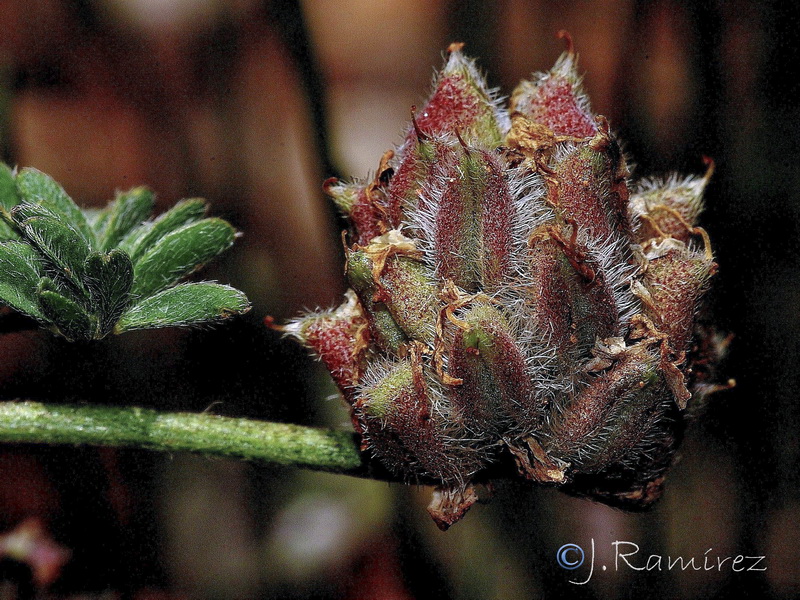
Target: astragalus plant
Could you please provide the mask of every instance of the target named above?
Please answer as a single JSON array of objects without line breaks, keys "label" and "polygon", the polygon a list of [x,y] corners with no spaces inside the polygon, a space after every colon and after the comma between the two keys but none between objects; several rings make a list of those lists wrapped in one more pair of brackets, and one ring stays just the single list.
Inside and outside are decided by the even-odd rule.
[{"label": "astragalus plant", "polygon": [[695,335],[695,314],[715,266],[707,233],[695,225],[708,177],[670,177],[632,182],[626,159],[606,119],[593,113],[583,91],[571,46],[550,70],[518,85],[507,106],[487,85],[472,61],[454,43],[428,102],[413,114],[402,145],[383,155],[374,178],[361,182],[326,181],[325,189],[349,221],[346,243],[346,274],[350,288],[341,307],[302,316],[284,328],[320,356],[352,409],[352,419],[366,449],[396,475],[409,482],[432,483],[437,487],[429,511],[442,529],[457,521],[477,498],[475,486],[512,471],[525,478],[622,506],[644,507],[658,498],[682,431],[687,402],[711,386],[707,375],[716,350],[709,335]]}]

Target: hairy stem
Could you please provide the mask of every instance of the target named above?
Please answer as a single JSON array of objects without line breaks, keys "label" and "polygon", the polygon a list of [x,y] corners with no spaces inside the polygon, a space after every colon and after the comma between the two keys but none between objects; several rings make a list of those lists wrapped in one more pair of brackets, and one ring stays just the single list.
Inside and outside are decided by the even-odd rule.
[{"label": "hairy stem", "polygon": [[359,451],[357,440],[353,433],[247,419],[222,417],[208,414],[182,413],[167,413],[132,407],[58,405],[21,401],[17,402],[0,402],[0,442],[94,445],[116,447],[133,447],[169,452],[191,452],[205,455],[267,462],[364,477],[387,479],[386,474],[371,464]]}]

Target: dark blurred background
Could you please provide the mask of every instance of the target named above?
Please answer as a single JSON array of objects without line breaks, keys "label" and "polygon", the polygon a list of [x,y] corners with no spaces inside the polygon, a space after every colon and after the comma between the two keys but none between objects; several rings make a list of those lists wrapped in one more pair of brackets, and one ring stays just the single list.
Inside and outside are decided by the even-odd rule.
[{"label": "dark blurred background", "polygon": [[[0,0],[0,153],[8,164],[36,167],[54,176],[83,205],[100,206],[117,190],[145,182],[157,192],[160,210],[189,195],[209,198],[213,212],[232,221],[245,237],[201,275],[243,288],[255,304],[249,316],[214,330],[144,332],[89,345],[67,345],[40,331],[0,334],[0,398],[134,405],[346,427],[348,419],[324,373],[301,350],[261,324],[265,314],[286,319],[304,308],[337,304],[344,287],[336,217],[319,184],[330,175],[366,177],[384,150],[399,142],[412,104],[422,103],[448,43],[459,40],[506,94],[533,71],[548,69],[564,47],[554,34],[564,28],[572,34],[595,111],[608,116],[635,162],[635,176],[703,172],[703,155],[717,161],[702,220],[713,241],[720,269],[708,301],[708,314],[721,330],[736,334],[722,375],[738,380],[736,389],[715,395],[688,434],[662,500],[650,513],[633,515],[523,484],[503,483],[491,504],[477,507],[448,533],[439,532],[423,511],[430,491],[262,465],[108,449],[5,446],[0,450],[0,534],[36,516],[55,541],[73,553],[58,579],[46,590],[34,588],[27,566],[0,560],[0,598],[468,598],[791,598],[800,596],[800,409],[796,398],[800,383],[800,109],[797,71],[799,22],[791,2],[681,1],[413,0]],[[733,572],[730,566],[699,571],[667,570],[666,557],[733,557],[765,555],[766,572]],[[642,550],[630,562],[641,567],[651,553],[665,558],[661,570],[614,569],[613,540],[635,542]],[[559,568],[555,552],[569,542],[587,551],[587,564],[573,572]],[[594,574],[586,586],[568,583],[586,579],[592,540],[597,554]]]}]

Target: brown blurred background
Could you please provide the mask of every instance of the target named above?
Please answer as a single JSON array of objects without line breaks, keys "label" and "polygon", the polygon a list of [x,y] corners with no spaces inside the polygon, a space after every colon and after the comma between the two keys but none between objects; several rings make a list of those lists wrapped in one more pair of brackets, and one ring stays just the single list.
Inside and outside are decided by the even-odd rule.
[{"label": "brown blurred background", "polygon": [[[721,264],[709,301],[713,321],[736,336],[724,370],[739,386],[716,397],[689,433],[663,499],[650,514],[630,515],[539,488],[510,483],[445,535],[437,531],[424,512],[428,491],[273,467],[133,451],[9,446],[0,449],[0,533],[36,516],[73,556],[49,590],[36,590],[26,566],[0,560],[0,598],[476,598],[791,598],[800,595],[800,411],[797,400],[800,383],[800,180],[797,17],[788,2],[569,1],[169,0],[0,0],[0,151],[5,162],[46,170],[82,204],[100,206],[118,190],[145,182],[157,192],[160,210],[182,197],[202,196],[245,234],[234,249],[202,273],[245,290],[256,306],[246,318],[209,332],[143,332],[89,345],[68,345],[38,331],[0,335],[0,397],[127,404],[347,427],[347,417],[326,377],[304,352],[261,325],[265,314],[286,318],[301,309],[336,304],[344,289],[338,234],[341,225],[319,186],[330,175],[366,177],[384,150],[399,142],[412,104],[423,102],[444,47],[458,39],[506,94],[531,72],[549,68],[563,49],[554,32],[566,28],[573,36],[595,111],[608,116],[636,165],[635,176],[702,172],[704,154],[718,163],[703,217]],[[611,541],[635,541],[644,556],[766,555],[767,572],[614,570]],[[589,549],[593,538],[597,549],[597,570],[587,586],[570,585],[589,573],[558,568],[555,551],[568,542]]]}]

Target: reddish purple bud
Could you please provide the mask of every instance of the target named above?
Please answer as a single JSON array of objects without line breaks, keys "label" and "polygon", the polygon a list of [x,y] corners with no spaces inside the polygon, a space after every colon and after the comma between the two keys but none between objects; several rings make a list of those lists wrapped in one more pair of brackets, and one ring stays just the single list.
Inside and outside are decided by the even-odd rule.
[{"label": "reddish purple bud", "polygon": [[595,119],[590,109],[589,102],[581,87],[581,79],[576,70],[577,58],[571,49],[561,55],[553,68],[549,72],[535,74],[531,81],[525,81],[520,84],[511,97],[511,113],[518,113],[535,122],[545,126],[556,135],[583,138],[591,137],[597,133]]},{"label": "reddish purple bud", "polygon": [[330,372],[332,377],[348,401],[352,402],[354,398],[354,388],[358,383],[364,368],[364,354],[370,343],[370,338],[366,318],[354,293],[348,292],[346,301],[335,310],[313,313],[294,320],[282,328],[285,332],[299,340],[316,354]]},{"label": "reddish purple bud", "polygon": [[694,325],[694,319],[700,298],[705,290],[709,279],[716,269],[709,249],[697,251],[674,239],[668,238],[658,243],[653,243],[645,248],[645,258],[647,262],[641,285],[637,285],[636,292],[642,299],[646,312],[660,332],[667,335],[670,348],[674,353],[679,354],[687,351]]},{"label": "reddish purple bud", "polygon": [[[509,180],[514,179],[504,163],[495,154],[466,146],[457,148],[436,166],[435,175],[429,179],[416,210],[410,214],[410,219],[425,240],[425,246],[428,262],[436,267],[436,276],[443,280],[449,280],[468,292],[484,291],[493,293],[503,288],[515,277],[524,253],[523,229],[534,219],[536,210],[530,206],[531,197],[522,193],[515,200]],[[520,214],[524,208],[529,214]]]},{"label": "reddish purple bud", "polygon": [[639,183],[636,193],[630,197],[630,216],[636,227],[636,243],[643,244],[649,239],[671,237],[685,243],[689,242],[698,216],[702,210],[702,195],[711,174],[711,168],[704,178],[690,177],[680,179],[674,175],[664,180],[656,179],[646,180]]},{"label": "reddish purple bud", "polygon": [[557,348],[559,359],[568,370],[573,369],[572,362],[585,355],[598,339],[616,335],[620,316],[615,296],[600,265],[572,233],[567,238],[556,228],[552,227],[538,239],[534,239],[530,252],[531,272],[527,301],[531,323],[551,346]]},{"label": "reddish purple bud", "polygon": [[[416,116],[416,128],[426,136],[452,135],[457,131],[470,144],[478,144],[495,147],[501,144],[504,136],[508,129],[508,116],[500,107],[495,92],[488,88],[485,81],[472,60],[466,58],[461,51],[462,44],[453,44],[449,49],[449,57],[443,69],[437,76],[432,96]],[[410,131],[408,139],[416,136],[415,131]]]},{"label": "reddish purple bud", "polygon": [[550,201],[567,221],[577,223],[580,228],[588,231],[595,240],[608,240],[630,236],[630,228],[628,220],[628,193],[626,181],[629,171],[616,141],[606,129],[590,140],[574,146],[569,145],[559,151],[554,158],[553,175],[548,181]]},{"label": "reddish purple bud", "polygon": [[332,199],[341,212],[346,215],[350,223],[355,244],[367,245],[371,239],[382,234],[379,212],[376,210],[375,201],[371,193],[372,184],[348,183],[343,183],[332,177],[324,183],[324,190]]},{"label": "reddish purple bud", "polygon": [[432,478],[445,482],[458,482],[481,467],[478,455],[468,447],[451,438],[452,426],[448,418],[448,408],[439,385],[429,371],[423,365],[419,347],[413,346],[409,357],[396,362],[380,362],[372,364],[365,378],[354,412],[363,427],[365,445],[372,449],[393,472],[411,478]]},{"label": "reddish purple bud", "polygon": [[528,429],[536,423],[541,415],[541,401],[536,397],[524,350],[520,347],[509,321],[501,311],[490,304],[479,303],[470,308],[456,319],[448,364],[449,375],[462,381],[459,385],[450,387],[450,396],[454,405],[462,416],[466,427],[472,431],[493,432],[498,439],[517,427]]},{"label": "reddish purple bud", "polygon": [[481,257],[485,254],[482,247],[482,211],[484,194],[491,193],[488,188],[491,169],[484,154],[474,150],[470,151],[465,149],[457,162],[449,165],[442,173],[441,179],[444,186],[438,198],[434,199],[435,221],[432,241],[434,261],[437,266],[436,276],[444,280],[450,280],[463,289],[472,292],[479,290],[482,279]]},{"label": "reddish purple bud", "polygon": [[412,137],[407,140],[401,153],[402,159],[397,165],[388,187],[384,209],[392,228],[399,228],[402,224],[407,212],[418,208],[426,189],[430,188],[432,179],[437,175],[437,166],[451,160],[455,151],[449,139],[442,137],[433,138],[426,136],[424,138]]},{"label": "reddish purple bud", "polygon": [[648,344],[642,343],[628,348],[620,349],[609,370],[591,376],[567,404],[554,409],[549,421],[549,431],[543,447],[550,457],[568,464],[572,470],[582,473],[596,473],[613,465],[624,465],[636,460],[638,448],[645,450],[655,423],[673,401],[659,368],[659,355],[648,348]]}]

